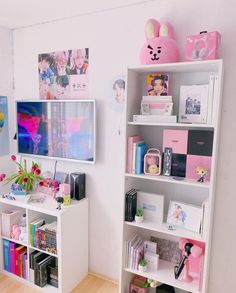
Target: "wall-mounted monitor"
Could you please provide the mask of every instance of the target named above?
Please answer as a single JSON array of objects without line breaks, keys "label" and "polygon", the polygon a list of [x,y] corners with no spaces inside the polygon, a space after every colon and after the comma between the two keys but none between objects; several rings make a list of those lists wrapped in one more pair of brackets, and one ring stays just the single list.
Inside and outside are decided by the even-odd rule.
[{"label": "wall-mounted monitor", "polygon": [[17,122],[18,154],[46,157],[56,159],[67,159],[85,163],[95,163],[95,150],[96,122],[95,100],[48,100],[40,101],[16,101]]}]

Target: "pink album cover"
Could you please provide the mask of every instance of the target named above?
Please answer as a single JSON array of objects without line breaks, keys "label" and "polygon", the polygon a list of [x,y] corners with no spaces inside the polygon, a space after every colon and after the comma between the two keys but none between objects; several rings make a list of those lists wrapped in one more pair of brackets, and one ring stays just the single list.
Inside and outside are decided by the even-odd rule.
[{"label": "pink album cover", "polygon": [[187,154],[188,136],[188,130],[178,130],[164,129],[163,134],[163,152],[166,147],[171,148],[172,148],[172,153],[181,154]]}]

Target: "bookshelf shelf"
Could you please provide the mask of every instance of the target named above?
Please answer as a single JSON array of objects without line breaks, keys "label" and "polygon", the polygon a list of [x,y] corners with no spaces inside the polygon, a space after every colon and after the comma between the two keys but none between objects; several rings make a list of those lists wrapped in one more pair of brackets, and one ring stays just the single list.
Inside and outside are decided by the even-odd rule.
[{"label": "bookshelf shelf", "polygon": [[30,245],[29,244],[29,248],[33,250],[38,250],[36,251],[43,252],[44,253],[55,257],[58,258],[58,254],[54,254],[41,249],[34,247]]},{"label": "bookshelf shelf", "polygon": [[214,129],[214,125],[206,124],[193,124],[175,123],[155,123],[133,122],[128,122],[128,125],[146,126],[158,126],[174,128],[178,128],[197,129]]},{"label": "bookshelf shelf", "polygon": [[125,221],[125,225],[127,225],[144,229],[153,231],[158,232],[162,234],[170,235],[176,237],[187,238],[205,243],[206,241],[200,234],[189,231],[185,229],[177,228],[176,229],[172,231],[168,230],[168,226],[167,223],[159,224],[149,221],[144,220],[144,221],[140,223],[134,222],[136,221],[130,222]]},{"label": "bookshelf shelf", "polygon": [[135,178],[149,180],[161,182],[164,182],[168,184],[176,184],[189,186],[202,188],[205,189],[209,189],[210,185],[208,182],[203,183],[199,183],[193,180],[187,179],[186,178],[179,180],[173,179],[172,177],[160,175],[158,176],[153,176],[144,174],[138,175],[140,174],[135,174],[125,173],[125,177]]},{"label": "bookshelf shelf", "polygon": [[[213,223],[213,210],[214,206],[219,137],[220,115],[222,99],[223,65],[223,60],[206,60],[208,61],[184,62],[165,64],[130,66],[127,69],[127,93],[125,111],[124,163],[123,216],[127,215],[129,210],[136,206],[133,199],[135,198],[133,189],[137,191],[137,209],[144,209],[144,219],[142,223],[123,221],[122,265],[121,270],[120,293],[129,292],[129,286],[135,274],[144,276],[175,287],[178,292],[207,293],[208,287],[212,227]],[[200,100],[200,107],[204,106],[207,114],[204,118],[205,124],[195,123],[174,123],[175,119],[160,119],[156,121],[169,121],[164,123],[144,122],[133,122],[134,120],[141,121],[146,121],[144,117],[134,116],[140,115],[142,102],[147,95],[147,87],[150,83],[147,79],[147,74],[163,74],[168,75],[168,94],[172,96],[173,108],[173,116],[179,116],[179,109],[183,109],[184,101],[180,100],[181,86],[209,85],[205,105]],[[141,272],[129,268],[138,266],[138,262],[143,255],[142,251],[143,241],[154,241],[155,237],[164,246],[171,242],[177,249],[176,255],[179,259],[178,249],[181,238],[202,246],[204,252],[198,261],[197,268],[198,274],[192,283],[182,282],[174,278],[174,264],[167,262],[168,258],[159,250],[163,249],[158,247],[160,267],[154,272]],[[167,215],[172,202],[182,203],[189,207],[197,209],[199,213],[197,227],[194,231],[198,231],[201,224],[201,234],[182,228],[177,228],[172,231],[168,230],[167,224],[158,218],[157,214],[150,216],[150,210],[163,211],[163,215]],[[153,148],[163,152],[165,147],[172,147],[171,174],[177,174],[184,177],[146,175],[142,173],[143,159],[146,149]],[[209,176],[203,183],[197,182],[199,178],[196,174],[196,168],[201,165],[207,166]],[[205,142],[198,138],[198,136],[206,137]],[[198,152],[201,144],[203,152]],[[133,219],[133,214],[125,219]],[[194,269],[189,273],[194,277]],[[132,267],[126,263],[131,260]],[[150,117],[150,121],[155,121],[154,117]],[[177,142],[181,148],[176,148]],[[195,136],[196,140],[189,140]],[[194,118],[192,121],[201,121]],[[210,148],[206,147],[209,142]],[[185,136],[186,140],[180,137]],[[176,137],[172,137],[173,133]]]},{"label": "bookshelf shelf", "polygon": [[197,280],[193,280],[193,282],[189,283],[179,281],[174,278],[174,268],[175,264],[167,261],[159,260],[159,266],[158,271],[151,271],[141,272],[138,270],[134,270],[126,268],[124,268],[124,271],[134,274],[135,274],[148,278],[152,279],[157,280],[162,283],[168,284],[172,286],[188,292],[197,293],[201,293],[198,289],[198,284]]},{"label": "bookshelf shelf", "polygon": [[21,242],[21,241],[10,238],[3,236],[1,236],[1,238],[15,243],[21,245],[22,245],[27,247],[29,245],[27,243]]},{"label": "bookshelf shelf", "polygon": [[[15,278],[45,292],[52,293],[64,293],[71,292],[76,285],[87,275],[88,269],[88,199],[83,199],[79,201],[73,201],[70,206],[63,207],[59,212],[56,201],[47,197],[43,203],[33,203],[27,204],[28,196],[24,196],[12,200],[0,198],[0,213],[11,210],[18,210],[22,213],[26,213],[26,228],[28,232],[27,243],[16,241],[7,237],[1,236],[0,261],[0,268],[3,273]],[[48,284],[41,288],[35,284],[32,278],[34,274],[34,270],[30,269],[29,255],[35,251],[51,256],[55,258],[58,269],[58,288]],[[31,243],[32,239],[30,236],[30,226],[34,221],[38,222],[38,219],[44,219],[46,224],[54,222],[56,223],[56,241],[57,255],[35,247]],[[8,240],[11,246],[12,242],[20,245],[24,245],[27,249],[28,263],[26,270],[28,273],[28,278],[27,280],[16,275],[12,272],[11,268],[6,270],[4,263],[4,258],[6,255],[6,243]],[[72,249],[72,245],[78,249]],[[10,258],[10,250],[7,257]],[[74,233],[74,229],[76,229],[76,233]]]}]

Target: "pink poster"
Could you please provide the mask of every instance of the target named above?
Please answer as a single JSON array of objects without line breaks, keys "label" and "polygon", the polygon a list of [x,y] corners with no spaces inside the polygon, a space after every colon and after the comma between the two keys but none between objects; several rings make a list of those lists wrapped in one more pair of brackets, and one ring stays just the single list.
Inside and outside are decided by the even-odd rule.
[{"label": "pink poster", "polygon": [[83,48],[81,49],[67,50],[41,54],[38,55],[38,62],[39,84],[39,95],[40,99],[48,100],[55,99],[59,100],[72,99],[84,99],[89,98],[88,82],[89,52],[89,48]]}]

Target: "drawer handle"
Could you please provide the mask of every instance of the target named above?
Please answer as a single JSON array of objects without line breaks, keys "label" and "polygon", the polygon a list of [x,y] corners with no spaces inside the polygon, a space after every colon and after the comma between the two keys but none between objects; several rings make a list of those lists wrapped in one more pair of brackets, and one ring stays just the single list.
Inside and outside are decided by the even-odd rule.
[{"label": "drawer handle", "polygon": [[173,143],[178,143],[180,141],[176,140],[172,140]]},{"label": "drawer handle", "polygon": [[202,142],[197,142],[198,145],[204,145],[206,143]]}]

